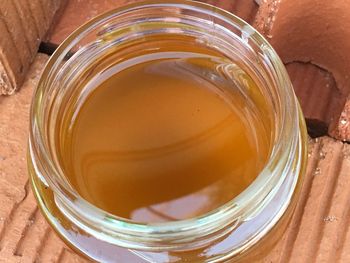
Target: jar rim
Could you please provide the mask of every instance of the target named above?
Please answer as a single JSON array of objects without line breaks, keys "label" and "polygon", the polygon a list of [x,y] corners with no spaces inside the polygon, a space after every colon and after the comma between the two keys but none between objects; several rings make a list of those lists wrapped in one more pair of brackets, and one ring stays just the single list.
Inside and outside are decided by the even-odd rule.
[{"label": "jar rim", "polygon": [[[53,190],[63,209],[67,209],[73,214],[89,214],[94,215],[90,218],[95,223],[102,225],[104,230],[109,229],[104,237],[108,241],[108,233],[117,233],[139,235],[148,234],[150,239],[160,237],[166,233],[172,233],[170,239],[173,239],[181,235],[194,233],[203,230],[207,230],[212,233],[214,224],[222,223],[227,225],[238,219],[241,212],[249,210],[248,201],[256,200],[251,196],[261,194],[262,187],[266,195],[259,201],[264,202],[269,199],[268,195],[273,194],[273,187],[281,181],[280,174],[276,172],[272,175],[277,166],[282,172],[283,168],[281,162],[287,163],[291,151],[296,150],[297,146],[290,138],[294,136],[299,136],[299,120],[302,116],[298,109],[298,105],[287,73],[283,64],[276,53],[264,37],[251,26],[238,17],[222,9],[203,3],[186,0],[152,0],[132,4],[112,10],[91,20],[72,33],[58,48],[51,57],[45,68],[35,92],[30,114],[30,132],[29,149],[31,154],[43,156],[50,169],[49,174],[42,174],[42,178]],[[249,32],[249,38],[260,46],[265,57],[274,71],[274,80],[280,93],[280,105],[281,113],[279,117],[281,122],[279,127],[274,127],[278,130],[279,136],[273,144],[273,150],[267,163],[260,173],[246,189],[233,199],[205,214],[196,217],[183,220],[160,223],[142,223],[122,218],[97,208],[59,182],[54,179],[56,172],[50,159],[46,143],[44,141],[44,130],[38,126],[43,125],[38,115],[43,103],[42,95],[45,90],[47,79],[51,77],[50,71],[65,57],[71,48],[91,30],[111,18],[135,9],[149,8],[152,7],[175,8],[180,7],[196,11],[225,21],[233,25],[242,32]],[[250,215],[257,211],[251,211]],[[80,227],[86,227],[82,223]]]}]

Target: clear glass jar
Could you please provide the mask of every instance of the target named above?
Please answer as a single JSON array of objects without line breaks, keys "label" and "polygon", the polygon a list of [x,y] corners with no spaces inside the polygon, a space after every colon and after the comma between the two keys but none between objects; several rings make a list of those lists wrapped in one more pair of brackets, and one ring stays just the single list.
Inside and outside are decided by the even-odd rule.
[{"label": "clear glass jar", "polygon": [[[30,117],[30,130],[28,162],[32,185],[40,207],[51,225],[65,242],[76,251],[99,262],[219,262],[261,259],[277,240],[287,224],[293,210],[300,189],[305,167],[307,138],[304,120],[284,66],[275,52],[264,38],[249,25],[234,15],[206,4],[182,0],[170,0],[168,1],[150,1],[132,5],[109,12],[98,17],[85,24],[66,39],[52,56],[45,69],[35,92]],[[218,209],[200,217],[186,220],[153,224],[142,224],[120,218],[97,208],[83,199],[69,185],[59,164],[55,149],[55,133],[60,111],[74,91],[73,81],[77,81],[86,67],[95,62],[97,57],[107,54],[109,49],[127,45],[131,41],[142,40],[144,36],[161,33],[168,35],[181,34],[198,38],[198,43],[219,50],[234,61],[240,60],[242,66],[259,85],[260,91],[250,91],[248,86],[242,86],[242,92],[258,105],[261,110],[271,115],[271,139],[273,143],[268,163],[251,185],[238,196]],[[264,101],[254,99],[254,92],[263,93]]]}]

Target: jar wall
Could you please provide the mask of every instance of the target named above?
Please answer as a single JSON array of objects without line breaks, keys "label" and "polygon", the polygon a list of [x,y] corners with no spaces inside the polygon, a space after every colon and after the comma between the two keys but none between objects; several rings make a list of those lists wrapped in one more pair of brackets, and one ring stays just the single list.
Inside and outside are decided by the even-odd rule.
[{"label": "jar wall", "polygon": [[[260,259],[273,245],[282,233],[292,213],[299,193],[306,162],[306,132],[305,125],[287,74],[282,64],[274,52],[264,39],[248,25],[239,19],[223,11],[198,3],[189,3],[185,1],[164,2],[152,1],[142,6],[136,5],[110,12],[93,20],[78,30],[66,40],[52,57],[45,70],[34,99],[31,115],[31,131],[29,143],[28,166],[35,195],[42,210],[48,221],[65,242],[76,251],[97,261],[108,262],[220,262],[229,260],[233,262]],[[181,227],[181,221],[176,226],[180,232],[188,226],[192,229],[192,235],[185,231],[180,239],[195,241],[202,239],[200,223],[214,231],[207,232],[203,244],[198,248],[189,242],[179,245],[164,232],[164,239],[173,241],[166,250],[151,239],[148,246],[147,237],[137,236],[137,230],[124,227],[128,222],[109,217],[80,201],[63,180],[62,171],[54,165],[57,158],[51,148],[56,126],[55,121],[60,108],[73,89],[69,89],[70,77],[77,78],[95,55],[100,55],[117,45],[122,45],[127,39],[153,33],[158,30],[171,34],[189,32],[202,33],[201,41],[218,49],[226,49],[227,54],[236,54],[236,59],[245,61],[245,68],[260,85],[266,88],[261,91],[267,101],[259,102],[259,108],[267,114],[271,114],[272,122],[265,125],[273,127],[271,135],[275,144],[272,152],[275,156],[264,172],[240,199],[234,200],[228,206],[208,217],[209,224],[203,218]],[[225,45],[215,47],[214,42],[207,40],[210,35],[220,38]],[[159,234],[153,229],[149,229],[150,238]],[[280,127],[289,131],[279,135]],[[100,226],[92,223],[99,221],[107,224]],[[75,214],[74,207],[80,208]],[[109,231],[105,231],[105,226],[110,227]],[[146,224],[141,230],[147,229]],[[119,236],[124,238],[121,243]],[[124,232],[118,233],[121,228]]]}]

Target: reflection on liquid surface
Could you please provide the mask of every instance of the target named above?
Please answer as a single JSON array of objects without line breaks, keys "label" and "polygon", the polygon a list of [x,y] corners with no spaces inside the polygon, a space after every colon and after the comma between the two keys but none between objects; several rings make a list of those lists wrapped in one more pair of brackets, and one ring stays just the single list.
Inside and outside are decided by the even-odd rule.
[{"label": "reflection on liquid surface", "polygon": [[204,214],[224,204],[243,191],[255,178],[265,162],[268,149],[265,130],[238,90],[227,77],[227,62],[221,58],[186,52],[164,52],[143,56],[112,67],[89,83],[91,89],[85,99],[77,102],[66,130],[60,132],[65,139],[60,152],[63,165],[69,181],[79,194],[93,204],[118,216],[142,222],[156,222],[177,220],[190,218]]}]

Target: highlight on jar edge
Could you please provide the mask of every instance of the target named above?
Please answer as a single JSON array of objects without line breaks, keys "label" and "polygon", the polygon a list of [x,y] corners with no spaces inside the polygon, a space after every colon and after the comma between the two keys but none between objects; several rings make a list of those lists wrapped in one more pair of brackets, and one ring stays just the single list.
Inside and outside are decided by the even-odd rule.
[{"label": "highlight on jar edge", "polygon": [[276,53],[268,43],[253,27],[234,15],[216,7],[198,2],[182,0],[145,1],[125,6],[96,17],[79,28],[62,43],[51,57],[45,68],[33,98],[30,116],[28,163],[31,184],[41,210],[52,227],[65,243],[83,257],[100,262],[252,262],[266,256],[286,228],[298,198],[305,169],[307,136],[304,119],[285,68]]}]

